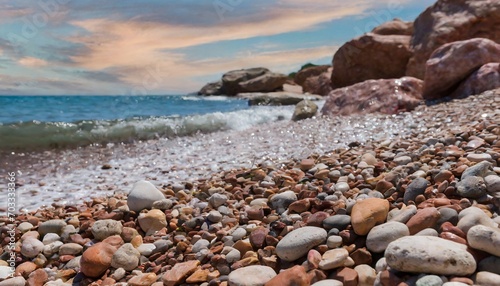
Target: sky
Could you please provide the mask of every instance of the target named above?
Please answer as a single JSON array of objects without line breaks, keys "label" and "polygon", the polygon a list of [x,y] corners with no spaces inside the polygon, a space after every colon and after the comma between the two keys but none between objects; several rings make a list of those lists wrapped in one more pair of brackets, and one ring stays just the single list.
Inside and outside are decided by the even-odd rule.
[{"label": "sky", "polygon": [[266,67],[273,71],[287,74],[298,70],[304,63],[330,64],[335,52],[343,43],[372,30],[376,26],[394,18],[412,21],[429,6],[433,4],[433,0],[177,0],[0,0],[0,95],[136,95],[181,94],[196,92],[207,82],[218,80],[227,71],[253,67]]}]

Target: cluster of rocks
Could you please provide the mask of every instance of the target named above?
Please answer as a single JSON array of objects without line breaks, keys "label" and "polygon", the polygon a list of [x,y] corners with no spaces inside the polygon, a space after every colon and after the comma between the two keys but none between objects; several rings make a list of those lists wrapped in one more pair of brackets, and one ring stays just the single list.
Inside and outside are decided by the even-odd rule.
[{"label": "cluster of rocks", "polygon": [[[14,224],[5,217],[0,218],[2,245],[0,257],[0,285],[323,285],[497,285],[500,280],[500,216],[500,130],[497,100],[493,110],[461,130],[442,132],[434,137],[410,136],[406,139],[376,141],[361,144],[354,142],[348,147],[298,160],[288,160],[279,165],[263,163],[253,168],[235,169],[212,174],[211,178],[187,183],[155,186],[147,181],[138,181],[128,194],[93,200],[84,205],[58,205],[17,216]],[[15,229],[16,269],[12,278],[10,265],[10,229]],[[417,112],[430,112],[425,106]]]},{"label": "cluster of rocks", "polygon": [[[383,24],[372,31],[345,43],[335,54],[332,61],[333,71],[331,78],[332,89],[322,110],[322,114],[373,112],[394,113],[414,108],[416,102],[445,98],[462,98],[500,87],[499,57],[500,49],[500,34],[498,30],[500,11],[500,2],[493,0],[438,0],[435,4],[424,11],[413,23],[401,21],[397,19]],[[411,88],[406,84],[399,82],[411,82]],[[357,95],[362,95],[364,100],[359,100]]]}]

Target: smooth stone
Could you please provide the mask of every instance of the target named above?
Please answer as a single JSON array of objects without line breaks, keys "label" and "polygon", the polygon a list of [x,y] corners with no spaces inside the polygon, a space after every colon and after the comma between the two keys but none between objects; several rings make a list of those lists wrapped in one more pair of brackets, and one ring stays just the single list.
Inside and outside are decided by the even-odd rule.
[{"label": "smooth stone", "polygon": [[62,245],[59,249],[59,255],[71,255],[75,256],[81,254],[83,250],[83,246],[80,245],[75,243],[69,243]]},{"label": "smooth stone", "polygon": [[498,286],[500,283],[500,275],[494,273],[486,272],[482,271],[484,272],[479,272],[475,274],[475,285],[488,286]]},{"label": "smooth stone", "polygon": [[61,239],[59,235],[55,233],[47,233],[47,234],[43,236],[43,238],[42,242],[46,245],[50,244],[57,241],[61,241],[59,240]]},{"label": "smooth stone", "polygon": [[211,210],[207,216],[207,218],[210,222],[217,223],[221,221],[223,217],[221,213],[218,211],[213,210],[212,212]]},{"label": "smooth stone", "polygon": [[465,283],[459,282],[447,282],[441,285],[444,286],[468,286],[470,285]]},{"label": "smooth stone", "polygon": [[414,234],[414,236],[427,236],[438,237],[439,235],[439,234],[436,229],[430,228],[426,228]]},{"label": "smooth stone", "polygon": [[337,215],[330,216],[323,220],[323,227],[327,230],[331,230],[329,229],[335,228],[339,230],[343,230],[347,228],[347,227],[351,222],[351,218],[349,215],[335,214]]},{"label": "smooth stone", "polygon": [[20,232],[21,230],[21,233],[24,233],[31,230],[34,227],[33,224],[32,224],[28,222],[24,222],[20,223],[17,227],[17,228]]},{"label": "smooth stone", "polygon": [[322,255],[322,259],[319,264],[319,268],[323,270],[329,270],[337,268],[344,266],[344,265],[346,261],[349,256],[349,252],[344,248],[338,248],[336,249],[328,250]]},{"label": "smooth stone", "polygon": [[417,280],[415,284],[415,286],[440,286],[444,283],[442,279],[439,276],[435,275],[425,275]]},{"label": "smooth stone", "polygon": [[387,248],[384,256],[386,259],[388,266],[395,270],[405,272],[424,273],[442,275],[448,275],[467,276],[473,274],[476,268],[476,262],[473,256],[467,250],[467,246],[437,237],[427,236],[406,236],[398,239],[390,243]]},{"label": "smooth stone", "polygon": [[219,193],[215,193],[211,195],[208,201],[209,201],[209,203],[213,208],[217,208],[226,203],[228,199],[227,196]]},{"label": "smooth stone", "polygon": [[350,190],[350,189],[349,185],[345,182],[339,182],[335,184],[335,190],[344,193]]},{"label": "smooth stone", "polygon": [[489,175],[484,178],[484,179],[486,186],[487,192],[493,196],[497,197],[498,199],[500,196],[500,176],[496,175]]},{"label": "smooth stone", "polygon": [[440,213],[437,208],[431,207],[418,210],[416,214],[412,217],[410,219],[406,224],[407,225],[411,235],[413,235],[427,228],[435,228],[440,217]]},{"label": "smooth stone", "polygon": [[399,238],[410,235],[409,228],[405,224],[398,222],[392,221],[394,222],[389,222],[376,226],[369,231],[366,241],[366,245],[368,249],[373,252],[379,253],[384,252],[388,245],[393,241]]},{"label": "smooth stone", "polygon": [[56,241],[44,246],[42,253],[47,257],[49,257],[53,255],[54,254],[58,253],[61,246],[65,244],[64,243],[60,241]]},{"label": "smooth stone", "polygon": [[484,211],[476,207],[470,207],[461,211],[459,214],[459,220],[457,224],[457,227],[462,230],[466,234],[473,226],[480,225],[484,225],[484,226],[496,228],[497,224],[491,219],[488,216]]},{"label": "smooth stone", "polygon": [[156,248],[156,247],[154,244],[150,243],[144,243],[137,247],[137,249],[141,255],[148,257],[149,257]]},{"label": "smooth stone", "polygon": [[61,235],[64,228],[67,224],[64,220],[56,219],[52,220],[51,220],[41,223],[39,227],[38,226],[38,231],[41,237],[44,237],[46,234],[51,233],[55,233],[59,235]]},{"label": "smooth stone", "polygon": [[500,275],[500,257],[496,256],[490,256],[481,260],[479,263],[477,271],[484,271],[494,273]]},{"label": "smooth stone", "polygon": [[26,285],[26,281],[24,277],[20,276],[16,277],[15,277],[7,279],[1,282],[0,281],[0,286],[22,286]]},{"label": "smooth stone", "polygon": [[229,263],[233,263],[240,260],[241,258],[241,254],[237,249],[233,249],[226,254],[226,261]]},{"label": "smooth stone", "polygon": [[454,209],[446,207],[442,208],[439,208],[440,218],[437,222],[437,225],[440,225],[446,222],[449,222],[455,225],[458,223],[458,212]]},{"label": "smooth stone", "polygon": [[373,166],[377,163],[377,159],[376,158],[373,154],[369,153],[366,153],[361,156],[361,160],[362,162],[366,162],[368,165],[372,165]]},{"label": "smooth stone", "polygon": [[111,266],[115,268],[122,268],[128,271],[134,270],[139,264],[140,252],[136,249],[135,249],[131,243],[126,243],[120,247],[113,255],[111,263]]},{"label": "smooth stone", "polygon": [[169,199],[163,199],[156,201],[152,204],[152,208],[155,209],[166,210],[171,209],[173,205],[173,201]]},{"label": "smooth stone", "polygon": [[328,237],[327,242],[327,247],[331,249],[336,248],[341,246],[343,242],[342,237],[341,237],[337,235],[332,235]]},{"label": "smooth stone", "polygon": [[366,264],[360,264],[362,265],[358,265],[353,269],[357,272],[358,276],[358,286],[373,286],[375,282],[377,274],[375,269],[374,269],[370,266]]},{"label": "smooth stone", "polygon": [[127,204],[129,209],[137,213],[145,209],[151,209],[156,201],[160,201],[166,198],[165,197],[162,192],[157,189],[153,184],[147,181],[142,180],[135,183],[127,198]]},{"label": "smooth stone", "polygon": [[297,195],[292,191],[284,191],[286,192],[279,193],[272,196],[270,200],[273,209],[274,209],[280,214],[284,213],[290,204],[296,201],[297,201]]},{"label": "smooth stone", "polygon": [[282,260],[289,261],[293,261],[307,254],[308,251],[314,247],[325,242],[327,238],[327,233],[325,229],[317,227],[307,226],[294,230],[289,233],[277,244],[276,249],[276,253]]},{"label": "smooth stone", "polygon": [[138,275],[133,277],[128,281],[127,282],[128,285],[126,286],[149,286],[156,282],[157,278],[157,275],[154,273],[142,273]]},{"label": "smooth stone", "polygon": [[406,206],[399,210],[398,209],[394,209],[389,212],[388,216],[387,221],[394,221],[404,223],[404,224],[408,222],[412,216],[414,216],[417,212],[417,207],[414,205],[408,205],[410,206]]},{"label": "smooth stone", "polygon": [[247,235],[247,233],[246,229],[242,228],[243,227],[238,227],[238,228],[234,230],[231,234],[232,238],[233,236],[233,241],[237,241],[242,239],[243,238]]},{"label": "smooth stone", "polygon": [[500,256],[500,229],[486,226],[482,225],[478,225],[471,227],[467,233],[467,241],[470,246],[475,249],[481,250],[493,255]]},{"label": "smooth stone", "polygon": [[338,280],[332,279],[326,279],[317,282],[311,285],[312,286],[344,286],[344,283]]},{"label": "smooth stone", "polygon": [[482,177],[473,176],[469,176],[457,183],[456,190],[457,194],[463,197],[468,198],[472,198],[474,199],[479,198],[485,195],[486,193],[486,186]]},{"label": "smooth stone", "polygon": [[49,277],[46,271],[45,270],[40,268],[41,269],[38,269],[29,274],[27,282],[28,285],[33,286],[43,285],[48,281]]},{"label": "smooth stone", "polygon": [[21,246],[21,254],[26,257],[29,258],[34,258],[40,254],[43,250],[44,248],[44,244],[40,241],[37,239],[33,237],[27,237],[23,242]]},{"label": "smooth stone", "polygon": [[100,220],[95,222],[92,226],[91,230],[93,234],[96,239],[101,241],[107,238],[108,237],[115,235],[120,235],[122,231],[123,227],[120,221],[118,221],[110,219],[105,219],[107,220]]},{"label": "smooth stone", "polygon": [[140,214],[137,220],[141,229],[145,232],[147,236],[155,233],[156,232],[161,230],[167,226],[166,216],[163,211],[157,209],[153,209],[145,213],[140,213]]},{"label": "smooth stone", "polygon": [[412,162],[412,158],[408,156],[400,156],[396,158],[394,158],[393,162],[400,166],[406,165],[411,162]]},{"label": "smooth stone", "polygon": [[236,269],[229,274],[227,282],[229,286],[263,286],[269,281],[277,275],[275,271],[271,267],[258,265],[253,265]]},{"label": "smooth stone", "polygon": [[467,156],[467,159],[472,162],[493,161],[492,160],[492,158],[490,154],[484,153],[472,153]]},{"label": "smooth stone", "polygon": [[251,232],[249,236],[249,240],[251,244],[254,249],[260,249],[264,247],[265,245],[266,237],[269,233],[269,229],[262,227],[260,227],[255,229]]},{"label": "smooth stone", "polygon": [[80,271],[86,276],[93,278],[97,278],[101,276],[111,265],[112,258],[116,248],[105,242],[101,242],[92,246],[85,250],[80,260]]},{"label": "smooth stone", "polygon": [[419,195],[423,194],[425,190],[430,184],[430,182],[423,178],[419,177],[417,177],[408,185],[404,194],[404,202],[406,205],[410,201],[415,201],[416,197]]},{"label": "smooth stone", "polygon": [[461,180],[464,180],[465,178],[470,176],[485,177],[489,170],[492,164],[491,163],[486,161],[481,161],[483,162],[478,163],[473,166],[469,167],[463,172],[461,176]]},{"label": "smooth stone", "polygon": [[372,198],[369,198],[356,202],[352,209],[351,214],[351,223],[355,233],[359,235],[367,235],[374,226],[378,224],[384,223],[387,217],[389,210],[389,203],[386,199]]},{"label": "smooth stone", "polygon": [[209,241],[204,239],[199,239],[192,247],[192,252],[195,253],[196,253],[202,250],[203,249],[207,249],[209,247],[210,243]]}]

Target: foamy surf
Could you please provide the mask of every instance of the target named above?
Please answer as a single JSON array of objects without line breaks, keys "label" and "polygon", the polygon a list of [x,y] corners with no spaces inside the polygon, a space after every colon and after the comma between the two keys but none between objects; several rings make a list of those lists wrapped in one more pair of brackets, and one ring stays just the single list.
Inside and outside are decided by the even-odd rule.
[{"label": "foamy surf", "polygon": [[230,130],[242,130],[253,126],[291,118],[294,106],[256,106],[248,109],[228,112],[217,112],[199,115],[180,116],[136,117],[120,120],[87,120],[68,123],[64,122],[42,122],[36,121],[5,124],[0,124],[0,150],[25,150],[42,149],[67,148],[97,144],[101,144],[121,142],[133,142],[139,140],[146,140],[162,138],[170,138],[194,135],[200,133],[209,133]]}]

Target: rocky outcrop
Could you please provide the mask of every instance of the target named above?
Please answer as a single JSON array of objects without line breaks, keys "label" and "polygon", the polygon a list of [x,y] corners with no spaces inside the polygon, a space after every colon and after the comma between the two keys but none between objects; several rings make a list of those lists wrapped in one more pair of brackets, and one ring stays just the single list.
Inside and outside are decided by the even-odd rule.
[{"label": "rocky outcrop", "polygon": [[500,88],[500,63],[489,63],[484,65],[476,71],[471,74],[466,80],[462,82],[459,86],[450,96],[453,98],[462,98],[466,97],[470,95],[475,95],[480,94],[486,91],[495,89]]},{"label": "rocky outcrop", "polygon": [[423,81],[412,77],[404,77],[399,79],[388,79],[370,80],[347,87],[333,90],[329,95],[321,111],[322,114],[331,116],[336,115],[347,115],[359,113],[366,113],[379,112],[387,114],[394,114],[399,112],[412,110],[422,102],[421,92],[422,92]]},{"label": "rocky outcrop", "polygon": [[410,41],[410,36],[402,35],[381,35],[369,33],[352,40],[343,45],[334,55],[333,61],[332,88],[338,88],[348,86],[371,79],[384,79],[399,78],[405,75],[407,64],[411,54],[409,47]]},{"label": "rocky outcrop", "polygon": [[297,121],[309,118],[315,116],[318,110],[318,106],[313,102],[309,100],[303,100],[297,104],[294,111],[292,118],[293,121]]},{"label": "rocky outcrop", "polygon": [[304,93],[316,94],[324,96],[329,94],[332,89],[331,84],[331,79],[333,68],[329,67],[326,72],[324,72],[317,76],[313,76],[306,79],[302,86]]},{"label": "rocky outcrop", "polygon": [[198,95],[204,95],[208,96],[217,95],[223,95],[224,93],[223,85],[222,80],[219,80],[219,81],[208,83],[198,92]]},{"label": "rocky outcrop", "polygon": [[436,50],[426,64],[426,70],[423,94],[424,99],[434,99],[448,96],[457,86],[473,72],[485,64],[500,60],[500,45],[488,39],[477,38],[468,40],[449,43],[444,45]]},{"label": "rocky outcrop", "polygon": [[328,69],[332,66],[326,65],[320,65],[318,66],[314,66],[303,69],[296,73],[295,77],[294,75],[294,80],[298,85],[303,86],[304,86],[304,84],[308,78],[318,76],[328,71]]},{"label": "rocky outcrop", "polygon": [[413,22],[406,22],[399,19],[394,19],[394,20],[384,23],[377,27],[372,30],[372,33],[382,35],[404,35],[411,36],[413,33]]},{"label": "rocky outcrop", "polygon": [[424,80],[425,74],[425,64],[435,50],[444,44],[474,38],[488,38],[500,44],[500,1],[496,0],[438,0],[435,4],[424,11],[414,22],[414,32],[411,42],[411,48],[414,53],[408,64],[407,75],[419,78]]},{"label": "rocky outcrop", "polygon": [[259,105],[270,105],[274,106],[287,105],[295,105],[304,100],[316,101],[324,99],[322,96],[316,95],[311,95],[301,94],[289,92],[273,92],[269,93],[241,93],[236,96],[240,98],[247,99],[250,106]]},{"label": "rocky outcrop", "polygon": [[246,69],[231,71],[223,75],[222,80],[222,87],[227,95],[234,95],[245,92],[271,92],[281,88],[287,79],[287,76],[283,74],[274,73],[265,68],[253,68],[249,69]]}]

